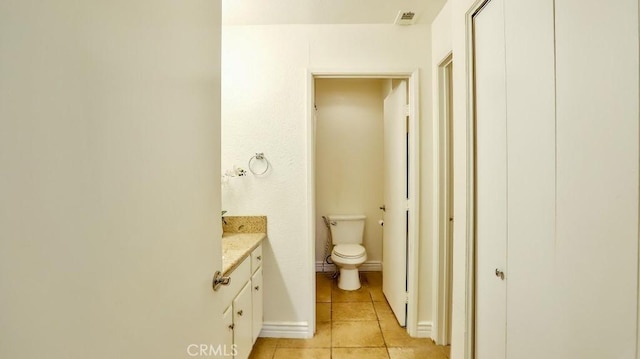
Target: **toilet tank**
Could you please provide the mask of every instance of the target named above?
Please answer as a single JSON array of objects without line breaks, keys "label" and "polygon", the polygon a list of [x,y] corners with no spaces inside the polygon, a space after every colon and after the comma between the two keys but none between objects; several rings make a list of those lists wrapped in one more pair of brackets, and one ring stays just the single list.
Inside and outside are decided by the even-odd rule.
[{"label": "toilet tank", "polygon": [[327,217],[330,223],[330,226],[332,241],[334,245],[341,244],[362,244],[366,215],[329,215]]}]

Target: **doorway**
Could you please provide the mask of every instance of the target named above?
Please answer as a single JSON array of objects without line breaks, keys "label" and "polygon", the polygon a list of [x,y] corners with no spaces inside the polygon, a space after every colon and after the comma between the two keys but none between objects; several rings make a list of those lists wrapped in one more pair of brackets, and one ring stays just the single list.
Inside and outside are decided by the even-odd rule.
[{"label": "doorway", "polygon": [[[324,254],[324,243],[326,236],[318,238],[317,229],[323,225],[320,218],[328,213],[318,213],[323,210],[316,207],[321,200],[317,198],[316,189],[320,161],[318,157],[317,124],[316,91],[318,82],[329,80],[375,80],[381,83],[387,83],[393,88],[403,83],[405,87],[404,94],[407,104],[400,109],[404,115],[402,123],[403,139],[402,152],[406,163],[402,171],[403,197],[399,202],[402,209],[402,223],[396,223],[403,233],[402,253],[404,270],[383,274],[388,278],[402,274],[401,280],[388,280],[392,283],[401,285],[389,290],[386,294],[388,302],[401,302],[396,313],[399,322],[405,321],[407,332],[413,336],[417,336],[417,319],[418,245],[417,241],[418,225],[418,147],[417,95],[418,85],[417,72],[391,73],[329,73],[309,72],[309,96],[308,137],[309,141],[308,152],[309,163],[308,174],[309,194],[311,199],[309,212],[310,238],[313,242],[311,246],[314,250],[314,271],[318,270],[323,263],[318,261],[327,258]],[[381,226],[377,223],[383,213],[377,208],[385,205],[384,201],[377,200],[374,209],[377,213],[367,223],[368,228],[380,230]],[[381,257],[378,262],[364,263],[364,268],[381,270],[384,266],[384,261]],[[366,156],[362,161],[384,161],[384,153],[382,157]],[[385,212],[385,220],[389,221],[389,216]],[[388,251],[388,256],[393,255],[392,251]],[[359,142],[352,145],[358,146]],[[315,296],[313,305],[315,308]]]}]

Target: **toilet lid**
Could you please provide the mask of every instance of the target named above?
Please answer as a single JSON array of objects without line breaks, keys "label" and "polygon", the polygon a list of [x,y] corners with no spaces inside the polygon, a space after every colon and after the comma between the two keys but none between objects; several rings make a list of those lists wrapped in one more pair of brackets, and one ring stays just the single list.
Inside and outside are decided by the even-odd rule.
[{"label": "toilet lid", "polygon": [[341,244],[335,246],[333,251],[335,255],[339,257],[346,258],[355,258],[362,257],[365,253],[365,248],[358,244]]}]

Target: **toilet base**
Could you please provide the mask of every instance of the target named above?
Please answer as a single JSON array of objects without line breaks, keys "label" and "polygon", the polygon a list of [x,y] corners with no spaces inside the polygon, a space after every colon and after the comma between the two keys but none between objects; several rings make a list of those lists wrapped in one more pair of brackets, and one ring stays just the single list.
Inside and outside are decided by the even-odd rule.
[{"label": "toilet base", "polygon": [[338,282],[338,288],[344,290],[351,291],[359,289],[361,286],[359,275],[359,271],[358,268],[340,268],[340,274]]}]

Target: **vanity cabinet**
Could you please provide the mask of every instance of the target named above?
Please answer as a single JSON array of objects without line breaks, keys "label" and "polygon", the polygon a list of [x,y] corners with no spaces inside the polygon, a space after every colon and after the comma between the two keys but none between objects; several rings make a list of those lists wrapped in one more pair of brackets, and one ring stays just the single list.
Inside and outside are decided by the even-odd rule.
[{"label": "vanity cabinet", "polygon": [[247,359],[262,328],[263,319],[262,270],[262,246],[258,245],[240,265],[229,274],[231,280],[230,284],[222,289],[222,294],[225,311],[223,316],[226,329],[223,344],[225,344],[228,352],[234,349],[236,359]]}]

